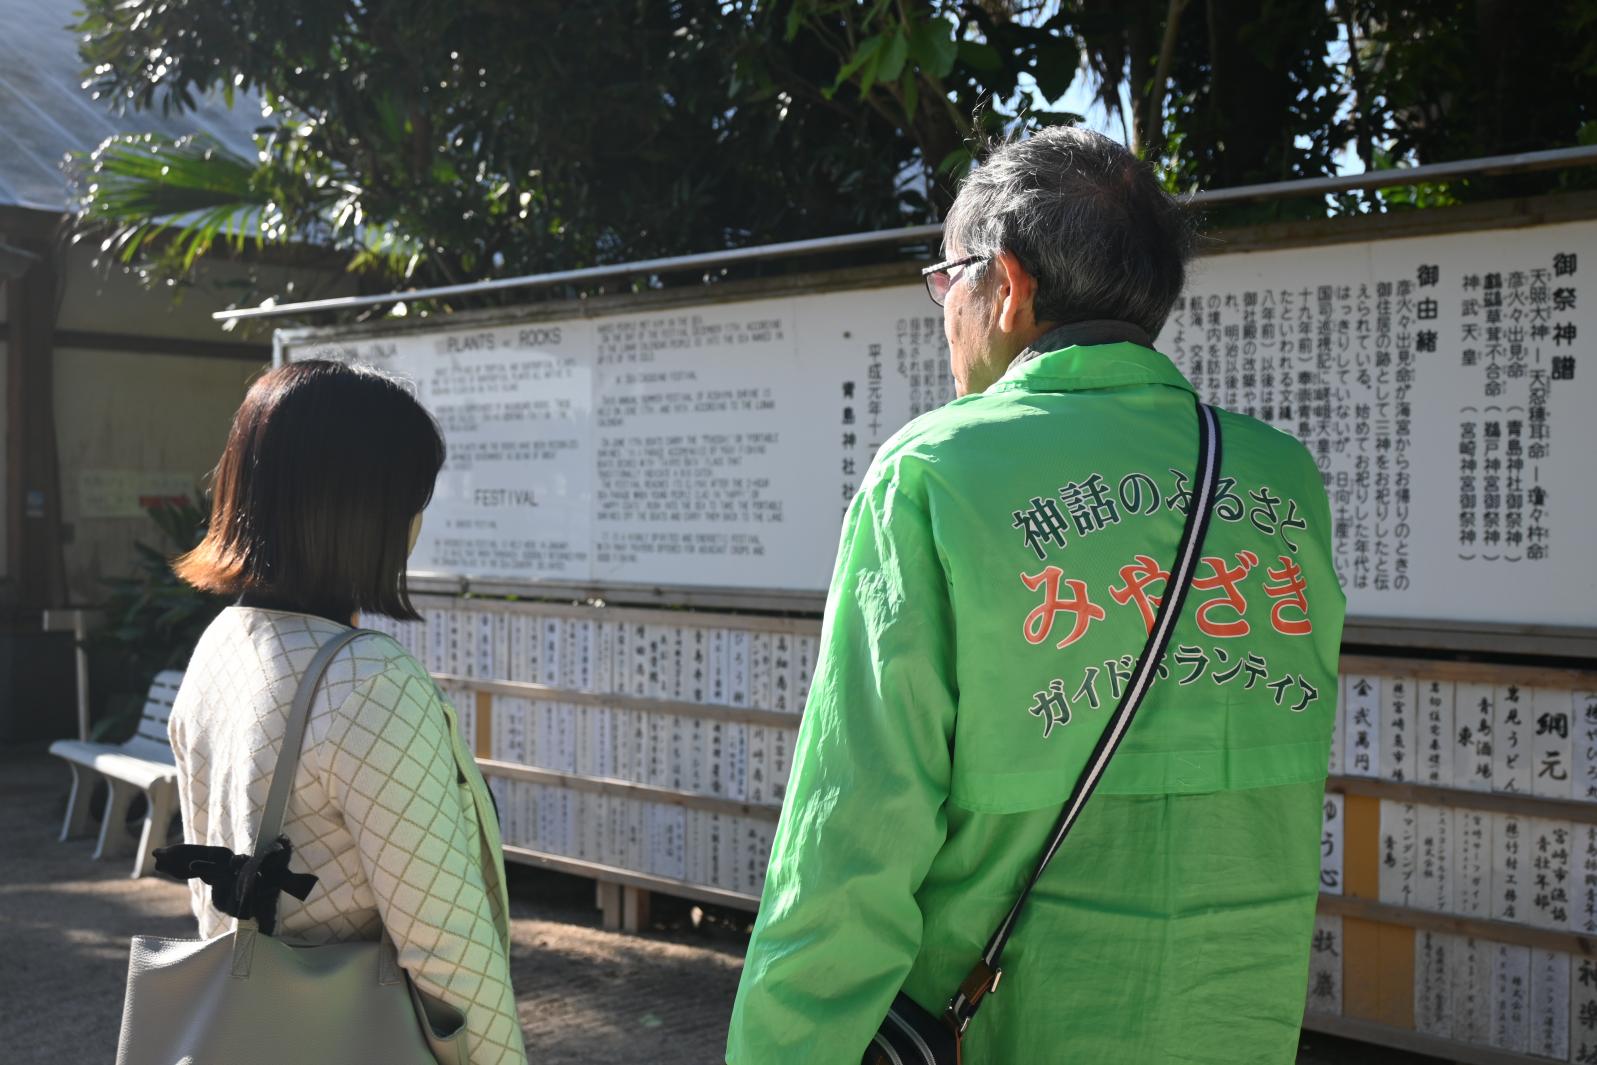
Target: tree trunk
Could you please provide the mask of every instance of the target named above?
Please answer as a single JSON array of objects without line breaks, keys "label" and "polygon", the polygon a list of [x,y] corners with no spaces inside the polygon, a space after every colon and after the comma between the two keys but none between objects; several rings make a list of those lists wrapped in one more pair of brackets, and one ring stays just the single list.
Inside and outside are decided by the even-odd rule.
[{"label": "tree trunk", "polygon": [[[1146,109],[1136,106],[1136,101],[1146,93],[1154,74],[1156,55],[1150,20],[1139,19],[1127,26],[1127,52],[1132,104],[1133,131],[1133,144],[1129,146],[1135,153],[1142,154],[1151,134]],[[1162,124],[1162,107],[1159,118]]]},{"label": "tree trunk", "polygon": [[1169,0],[1156,70],[1146,94],[1145,116],[1142,123],[1141,154],[1150,161],[1157,161],[1164,151],[1165,144],[1163,112],[1169,77],[1174,55],[1182,15],[1189,0]]}]

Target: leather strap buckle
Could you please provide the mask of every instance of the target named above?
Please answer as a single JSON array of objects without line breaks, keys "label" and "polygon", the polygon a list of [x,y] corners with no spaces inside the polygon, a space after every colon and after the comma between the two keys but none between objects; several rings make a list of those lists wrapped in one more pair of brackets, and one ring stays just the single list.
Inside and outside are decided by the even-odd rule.
[{"label": "leather strap buckle", "polygon": [[985,996],[996,991],[1002,977],[1002,969],[988,966],[984,961],[978,960],[967,975],[956,994],[945,1009],[944,1019],[957,1035],[963,1035]]}]

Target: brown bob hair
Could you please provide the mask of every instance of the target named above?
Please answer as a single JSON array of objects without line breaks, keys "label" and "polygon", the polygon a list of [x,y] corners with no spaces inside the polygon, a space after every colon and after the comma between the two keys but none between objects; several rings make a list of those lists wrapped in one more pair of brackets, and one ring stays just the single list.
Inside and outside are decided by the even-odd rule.
[{"label": "brown bob hair", "polygon": [[410,621],[420,618],[408,598],[405,578],[410,522],[429,502],[447,452],[437,424],[403,384],[377,370],[324,360],[306,360],[277,367],[256,380],[236,413],[224,452],[212,475],[212,513],[206,536],[196,548],[174,560],[173,569],[183,581],[208,592],[256,597],[284,607],[339,618],[367,611]]}]

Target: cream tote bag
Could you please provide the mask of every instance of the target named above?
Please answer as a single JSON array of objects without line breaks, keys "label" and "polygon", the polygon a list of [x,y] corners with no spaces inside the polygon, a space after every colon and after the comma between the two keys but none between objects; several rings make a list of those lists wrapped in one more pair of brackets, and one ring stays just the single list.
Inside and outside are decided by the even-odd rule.
[{"label": "cream tote bag", "polygon": [[[458,1011],[418,991],[398,964],[395,948],[386,933],[380,941],[348,942],[311,947],[295,947],[262,931],[256,916],[244,916],[235,931],[204,941],[140,936],[133,939],[116,1065],[279,1065],[289,1059],[300,1065],[460,1065],[465,1059],[464,1016]],[[216,889],[232,891],[241,905],[256,879],[304,898],[315,879],[287,872],[286,842],[278,840],[315,689],[335,653],[367,630],[350,629],[321,646],[298,685],[252,856],[237,865],[237,879]],[[177,875],[196,875],[198,860]]]}]

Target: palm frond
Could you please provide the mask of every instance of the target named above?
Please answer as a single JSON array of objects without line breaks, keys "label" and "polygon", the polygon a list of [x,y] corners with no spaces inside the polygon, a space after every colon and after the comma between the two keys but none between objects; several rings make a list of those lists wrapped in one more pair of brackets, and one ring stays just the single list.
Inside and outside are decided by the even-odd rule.
[{"label": "palm frond", "polygon": [[238,250],[250,237],[260,244],[265,238],[258,221],[270,205],[270,195],[259,176],[259,165],[209,139],[194,137],[171,140],[147,134],[111,137],[79,161],[76,180],[81,225],[107,230],[103,248],[128,263],[167,234],[175,238],[162,253],[187,269],[221,238]]}]

